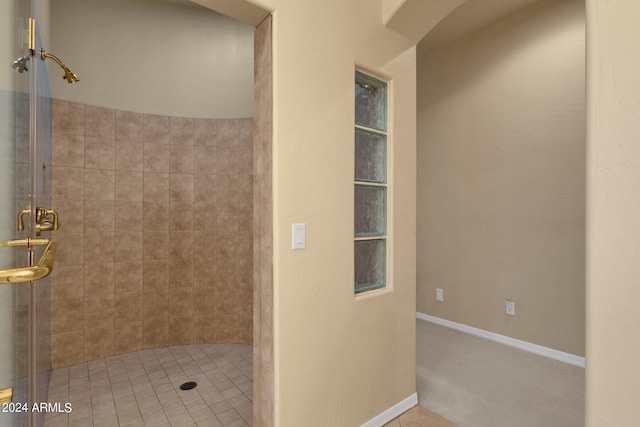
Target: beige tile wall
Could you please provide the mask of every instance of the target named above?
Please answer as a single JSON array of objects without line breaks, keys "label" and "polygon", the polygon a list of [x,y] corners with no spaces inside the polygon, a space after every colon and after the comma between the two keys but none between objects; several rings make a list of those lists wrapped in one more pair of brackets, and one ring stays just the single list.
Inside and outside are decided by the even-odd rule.
[{"label": "beige tile wall", "polygon": [[254,398],[253,426],[258,427],[268,427],[274,425],[274,351],[273,328],[273,225],[272,176],[272,105],[273,101],[272,68],[272,17],[268,16],[257,28],[254,37],[254,64],[255,69],[254,76],[255,117],[254,124],[254,213],[253,223],[254,237],[254,298],[254,360],[253,364]]},{"label": "beige tile wall", "polygon": [[56,268],[53,274],[52,329],[52,365],[58,367],[144,348],[193,343],[252,343],[253,278],[252,243],[252,119],[199,119],[141,114],[55,100],[53,110],[53,207],[59,211],[61,227],[56,233],[60,243]]}]

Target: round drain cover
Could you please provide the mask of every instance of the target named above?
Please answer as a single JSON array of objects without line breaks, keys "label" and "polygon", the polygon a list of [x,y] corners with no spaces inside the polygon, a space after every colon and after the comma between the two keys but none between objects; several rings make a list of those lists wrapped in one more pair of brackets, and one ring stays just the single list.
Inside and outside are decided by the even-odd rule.
[{"label": "round drain cover", "polygon": [[194,389],[197,385],[197,383],[195,382],[187,382],[183,384],[180,387],[181,390],[189,390]]}]

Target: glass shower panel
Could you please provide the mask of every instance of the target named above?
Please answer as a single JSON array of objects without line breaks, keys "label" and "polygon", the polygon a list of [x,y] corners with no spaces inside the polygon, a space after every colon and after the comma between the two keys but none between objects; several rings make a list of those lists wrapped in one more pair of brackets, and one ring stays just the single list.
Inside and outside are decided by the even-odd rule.
[{"label": "glass shower panel", "polygon": [[[32,214],[37,206],[51,206],[51,98],[47,73],[43,61],[37,56],[29,56],[29,18],[35,16],[36,0],[8,0],[0,2],[0,62],[7,72],[0,73],[0,240],[12,240],[36,237],[34,215],[24,215],[26,222],[23,232],[17,230],[17,213],[23,210]],[[51,284],[48,278],[41,281],[0,285],[0,389],[12,390],[11,401],[32,407],[33,403],[46,402],[50,368],[50,312]],[[29,411],[0,412],[0,426],[41,426],[44,422],[44,413]],[[0,252],[0,269],[17,268],[30,266],[27,248],[22,247],[1,247]],[[38,247],[32,258],[39,259],[45,247]],[[41,43],[38,39],[35,50],[40,51]],[[44,233],[41,237],[51,237]]]},{"label": "glass shower panel", "polygon": [[[30,140],[29,132],[30,114],[30,96],[28,91],[16,93],[15,179],[15,206],[11,223],[14,238],[21,238],[30,237],[29,228],[22,232],[17,231],[15,217],[17,212],[30,207]],[[29,402],[29,314],[30,286],[27,282],[14,285],[15,295],[14,317],[13,321],[15,342],[15,371],[14,402]],[[27,266],[27,256],[23,249],[16,248],[14,266]],[[19,414],[22,418],[22,425],[28,425],[29,419],[28,414]],[[22,76],[26,79],[30,78],[29,74]]]},{"label": "glass shower panel", "polygon": [[[51,93],[45,61],[33,57],[30,71],[31,75],[30,88],[30,163],[30,202],[31,212],[35,212],[37,207],[51,207],[52,119],[52,106]],[[51,275],[32,283],[30,290],[30,359],[30,402],[46,402],[51,366]],[[44,412],[32,413],[32,423],[39,425],[44,424]],[[40,52],[42,48],[39,32],[36,27],[36,52]],[[35,259],[39,259],[45,248],[37,247]],[[41,237],[52,237],[50,232],[43,232]]]},{"label": "glass shower panel", "polygon": [[[16,118],[16,92],[4,82],[3,86],[0,90],[0,240],[14,239],[15,219],[15,176]],[[11,387],[16,391],[21,390],[14,378],[16,368],[15,364],[20,359],[15,356],[16,338],[14,331],[14,306],[17,285],[0,285],[0,389]],[[16,249],[0,248],[0,269],[12,268],[16,266],[14,261]],[[20,425],[19,414],[7,413],[0,412],[0,427]],[[0,61],[5,61],[5,66],[14,60],[7,56],[1,56]]]},{"label": "glass shower panel", "polygon": [[[0,2],[0,65],[4,70],[0,75],[0,240],[13,240],[28,235],[17,231],[16,215],[19,210],[30,205],[30,140],[29,136],[30,112],[30,81],[27,43],[24,36],[28,27],[28,19],[31,15],[32,3],[28,0],[8,0]],[[0,390],[12,390],[12,402],[28,402],[29,370],[29,284],[0,285]],[[0,248],[0,269],[28,266],[27,253],[24,248]],[[28,412],[0,412],[0,426],[27,426],[30,422]],[[23,70],[22,63],[28,64]]]}]

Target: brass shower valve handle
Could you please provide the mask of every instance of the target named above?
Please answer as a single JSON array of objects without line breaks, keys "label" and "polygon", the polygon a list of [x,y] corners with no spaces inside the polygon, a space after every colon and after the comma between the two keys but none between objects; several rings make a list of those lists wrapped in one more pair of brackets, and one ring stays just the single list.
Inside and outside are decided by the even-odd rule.
[{"label": "brass shower valve handle", "polygon": [[[36,210],[36,235],[40,236],[42,231],[54,231],[59,228],[58,213],[52,209],[37,207]],[[24,209],[18,213],[18,231],[24,231],[24,216],[30,213],[30,209]]]},{"label": "brass shower valve handle", "polygon": [[20,232],[24,231],[24,221],[23,219],[24,215],[29,215],[30,213],[30,209],[23,209],[18,213],[17,228]]},{"label": "brass shower valve handle", "polygon": [[36,235],[39,236],[42,231],[56,231],[59,227],[58,214],[55,210],[46,208],[36,207]]}]

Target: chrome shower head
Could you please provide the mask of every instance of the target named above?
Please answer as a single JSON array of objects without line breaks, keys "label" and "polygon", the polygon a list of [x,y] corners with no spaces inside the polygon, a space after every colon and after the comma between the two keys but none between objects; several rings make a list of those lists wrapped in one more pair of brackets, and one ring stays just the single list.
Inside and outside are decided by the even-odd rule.
[{"label": "chrome shower head", "polygon": [[20,73],[23,73],[24,71],[28,71],[27,65],[27,61],[31,60],[29,55],[26,55],[12,62],[11,66],[12,68]]}]

